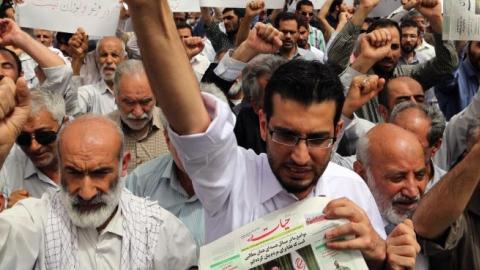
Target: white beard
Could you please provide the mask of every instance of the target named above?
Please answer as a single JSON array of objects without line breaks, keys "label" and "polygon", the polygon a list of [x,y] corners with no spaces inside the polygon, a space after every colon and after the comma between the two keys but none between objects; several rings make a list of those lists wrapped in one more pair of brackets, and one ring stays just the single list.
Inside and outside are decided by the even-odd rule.
[{"label": "white beard", "polygon": [[60,197],[67,211],[67,213],[71,220],[74,225],[81,228],[97,228],[104,224],[114,211],[119,204],[120,199],[124,186],[124,181],[119,177],[117,184],[107,193],[100,195],[101,200],[105,205],[100,208],[96,210],[85,213],[78,212],[74,207],[73,204],[75,200],[75,196],[70,195],[63,187],[60,192]]}]

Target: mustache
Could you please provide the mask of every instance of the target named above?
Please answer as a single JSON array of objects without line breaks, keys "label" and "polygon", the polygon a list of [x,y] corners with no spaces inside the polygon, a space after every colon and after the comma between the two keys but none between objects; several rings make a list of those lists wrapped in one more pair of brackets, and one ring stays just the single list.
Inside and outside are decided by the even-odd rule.
[{"label": "mustache", "polygon": [[74,208],[81,209],[89,208],[89,207],[101,205],[106,205],[106,202],[103,197],[103,194],[98,194],[93,197],[93,198],[89,200],[85,200],[80,197],[81,196],[75,195],[72,199],[72,205]]},{"label": "mustache", "polygon": [[396,194],[392,200],[392,204],[398,203],[403,204],[412,204],[417,203],[419,202],[421,198],[420,195],[418,195],[412,198],[405,196],[399,193],[397,194]]},{"label": "mustache", "polygon": [[130,112],[127,116],[127,119],[132,120],[149,120],[150,118],[150,117],[147,113],[143,113],[141,116],[137,117],[135,116],[131,113]]}]

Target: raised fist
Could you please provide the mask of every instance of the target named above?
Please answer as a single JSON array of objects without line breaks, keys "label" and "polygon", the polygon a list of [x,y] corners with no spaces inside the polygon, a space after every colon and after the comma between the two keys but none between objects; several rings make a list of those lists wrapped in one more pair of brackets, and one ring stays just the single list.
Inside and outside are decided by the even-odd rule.
[{"label": "raised fist", "polygon": [[282,38],[283,34],[271,25],[269,24],[264,24],[259,22],[255,26],[250,32],[246,42],[249,48],[259,53],[273,53],[277,52],[282,45]]}]

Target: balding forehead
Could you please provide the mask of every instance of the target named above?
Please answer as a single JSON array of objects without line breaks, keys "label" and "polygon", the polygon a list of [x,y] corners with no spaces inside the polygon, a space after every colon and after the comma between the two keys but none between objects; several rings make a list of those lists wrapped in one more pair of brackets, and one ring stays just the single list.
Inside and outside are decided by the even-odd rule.
[{"label": "balding forehead", "polygon": [[387,149],[393,145],[396,145],[402,142],[414,143],[418,143],[421,148],[420,142],[419,142],[417,137],[413,133],[393,124],[379,124],[370,130],[367,134],[370,141],[370,148]]},{"label": "balding forehead", "polygon": [[391,95],[394,93],[404,93],[416,95],[421,94],[423,94],[423,88],[419,82],[412,78],[408,77],[398,77],[393,79],[389,80],[386,90],[387,90],[389,95]]}]

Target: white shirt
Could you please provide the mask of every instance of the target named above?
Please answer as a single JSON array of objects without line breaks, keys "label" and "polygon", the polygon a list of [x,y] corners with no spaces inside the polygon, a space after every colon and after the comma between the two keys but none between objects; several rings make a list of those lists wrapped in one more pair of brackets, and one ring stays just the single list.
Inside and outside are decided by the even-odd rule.
[{"label": "white shirt", "polygon": [[58,185],[46,175],[36,168],[32,161],[28,157],[18,145],[14,145],[6,159],[3,166],[0,171],[0,186],[4,185],[2,194],[3,192],[7,197],[14,191],[21,189],[24,189],[28,191],[30,197],[40,198],[45,193],[53,194],[58,189]]},{"label": "white shirt", "polygon": [[198,77],[198,81],[200,81],[203,76],[210,65],[210,61],[202,52],[191,59],[190,62],[193,69]]},{"label": "white shirt", "polygon": [[[50,205],[49,197],[45,196],[40,199],[26,199],[19,202],[12,208],[0,213],[0,253],[2,257],[0,261],[0,269],[35,269],[46,270],[45,259],[45,245],[44,232]],[[121,211],[117,211],[112,219],[100,234],[94,229],[84,229],[78,228],[78,243],[79,269],[97,269],[101,270],[112,269],[121,269],[121,251],[123,231],[122,223],[123,216]],[[192,265],[196,265],[196,246],[189,232],[177,218],[162,208],[158,220],[161,227],[159,240],[154,255],[154,269],[185,269]]]},{"label": "white shirt", "polygon": [[96,114],[105,115],[114,111],[117,109],[114,96],[113,91],[109,89],[104,80],[101,80],[95,84],[87,85],[82,86],[78,88],[78,108],[80,113],[92,113]]},{"label": "white shirt", "polygon": [[[19,56],[22,65],[22,69],[25,80],[26,79],[28,87],[31,88],[38,87],[39,85],[39,81],[35,73],[35,69],[38,65],[38,63],[29,55],[24,52]],[[62,52],[58,49],[53,47],[49,47],[49,49],[60,57],[62,58],[66,65],[71,66],[71,64],[68,58],[64,56]]]},{"label": "white shirt", "polygon": [[420,53],[422,54],[429,60],[435,57],[435,49],[433,45],[431,45],[422,38],[422,42],[415,50],[416,53]]},{"label": "white shirt", "polygon": [[[205,133],[183,136],[178,135],[169,128],[170,138],[180,156],[187,172],[191,177],[196,193],[203,205],[206,212],[206,232],[205,239],[207,243],[220,237],[271,212],[288,206],[299,200],[294,195],[285,191],[271,170],[266,154],[257,155],[253,151],[238,147],[233,130],[235,119],[228,106],[211,95],[203,94],[204,102],[213,120]],[[366,212],[372,225],[380,236],[385,238],[385,233],[381,217],[373,197],[364,181],[355,173],[330,162],[310,196],[326,196],[333,199],[342,197],[346,197],[354,202]]]}]

